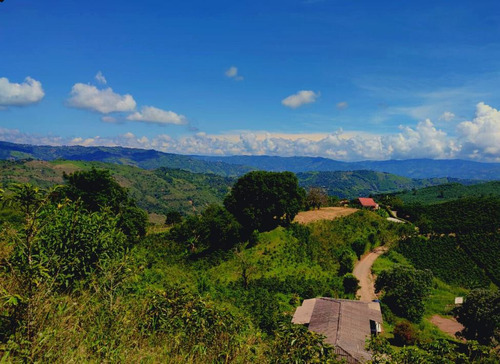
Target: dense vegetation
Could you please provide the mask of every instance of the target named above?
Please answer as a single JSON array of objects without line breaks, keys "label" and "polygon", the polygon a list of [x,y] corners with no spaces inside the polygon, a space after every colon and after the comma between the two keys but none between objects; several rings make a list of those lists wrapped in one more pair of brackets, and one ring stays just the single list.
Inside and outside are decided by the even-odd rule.
[{"label": "dense vegetation", "polygon": [[[2,301],[0,323],[1,350],[7,361],[99,361],[252,362],[335,362],[334,350],[321,342],[321,337],[302,328],[290,325],[290,316],[302,299],[320,296],[353,297],[357,283],[349,273],[356,258],[352,248],[362,240],[365,248],[395,241],[407,231],[405,226],[392,224],[367,210],[335,221],[326,221],[306,226],[292,224],[266,232],[253,234],[245,241],[239,234],[241,224],[222,206],[212,206],[199,215],[175,224],[169,232],[150,235],[139,240],[128,240],[113,209],[132,202],[107,171],[91,170],[67,175],[66,186],[48,191],[25,185],[4,195],[21,211],[27,211],[20,219],[2,219],[1,260]],[[102,187],[92,191],[77,182],[83,180]],[[291,175],[276,174],[286,182]],[[21,209],[23,201],[28,201],[29,209]]]}]

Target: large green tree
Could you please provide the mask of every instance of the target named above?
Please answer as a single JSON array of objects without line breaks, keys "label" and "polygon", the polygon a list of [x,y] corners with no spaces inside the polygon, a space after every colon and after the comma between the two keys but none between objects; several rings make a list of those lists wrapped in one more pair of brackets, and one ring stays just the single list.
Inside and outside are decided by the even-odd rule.
[{"label": "large green tree", "polygon": [[430,292],[433,276],[431,271],[427,270],[418,270],[412,267],[396,266],[390,270],[382,271],[377,278],[375,285],[376,292],[384,291],[383,301],[387,304],[396,315],[409,319],[411,321],[417,322],[422,318],[424,311],[424,307],[423,300]]},{"label": "large green tree", "polygon": [[498,345],[500,342],[500,291],[496,291],[484,289],[476,289],[469,292],[463,304],[454,310],[454,314],[458,321],[464,325],[464,329],[460,334],[465,338],[471,340],[476,340],[483,344],[488,344],[493,341]]},{"label": "large green tree", "polygon": [[69,175],[63,174],[66,184],[63,190],[65,195],[73,201],[80,201],[85,209],[91,212],[97,212],[106,209],[110,211],[118,217],[118,225],[131,241],[146,234],[147,215],[143,210],[136,206],[135,201],[128,197],[128,191],[119,185],[108,170],[100,170],[93,168],[86,171],[77,171]]},{"label": "large green tree", "polygon": [[236,218],[246,231],[268,231],[273,229],[280,225],[286,226],[290,224],[301,208],[305,195],[305,191],[299,187],[297,177],[292,172],[275,172],[255,171],[249,173],[242,177],[236,182],[231,191],[224,201],[224,205]]}]

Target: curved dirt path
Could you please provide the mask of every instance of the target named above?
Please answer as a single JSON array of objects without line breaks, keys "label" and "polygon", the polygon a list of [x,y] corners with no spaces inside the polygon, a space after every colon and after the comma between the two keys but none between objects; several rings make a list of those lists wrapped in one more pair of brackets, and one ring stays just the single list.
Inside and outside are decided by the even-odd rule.
[{"label": "curved dirt path", "polygon": [[367,302],[377,298],[376,294],[375,296],[374,281],[373,276],[371,272],[371,268],[375,260],[382,254],[387,251],[387,247],[378,247],[368,254],[364,256],[361,260],[357,262],[353,271],[353,275],[359,280],[360,289],[357,291],[357,295],[361,301]]},{"label": "curved dirt path", "polygon": [[431,317],[429,321],[436,326],[442,331],[450,335],[455,338],[456,337],[456,333],[463,330],[464,326],[458,322],[453,318],[447,318],[437,315],[435,315]]}]

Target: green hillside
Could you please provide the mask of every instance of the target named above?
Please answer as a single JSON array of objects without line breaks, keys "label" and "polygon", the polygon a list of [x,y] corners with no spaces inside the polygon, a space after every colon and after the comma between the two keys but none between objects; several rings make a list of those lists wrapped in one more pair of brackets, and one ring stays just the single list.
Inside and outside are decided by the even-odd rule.
[{"label": "green hillside", "polygon": [[170,210],[180,211],[186,214],[199,212],[212,203],[220,204],[235,180],[212,174],[197,174],[180,170],[164,168],[156,170],[146,170],[132,166],[97,162],[65,161],[58,160],[50,162],[40,161],[13,162],[7,161],[0,161],[0,188],[6,188],[12,183],[30,183],[44,188],[57,184],[63,184],[63,173],[71,173],[77,170],[87,170],[93,167],[100,169],[109,169],[120,185],[127,188],[132,198],[136,200],[138,205],[149,212],[163,215]]},{"label": "green hillside", "polygon": [[378,194],[385,194],[403,190],[409,190],[429,186],[440,185],[444,183],[448,183],[454,179],[446,178],[413,179],[392,174],[365,170],[355,171],[314,172],[298,173],[299,182],[304,188],[313,187],[320,187],[325,189],[329,195],[341,198],[353,198]]},{"label": "green hillside", "polygon": [[404,203],[409,204],[413,203],[428,204],[441,203],[467,197],[481,197],[500,196],[500,181],[493,181],[489,182],[481,183],[470,185],[466,185],[458,183],[446,183],[441,185],[428,187],[410,191],[409,190],[395,194],[395,196],[399,197]]}]

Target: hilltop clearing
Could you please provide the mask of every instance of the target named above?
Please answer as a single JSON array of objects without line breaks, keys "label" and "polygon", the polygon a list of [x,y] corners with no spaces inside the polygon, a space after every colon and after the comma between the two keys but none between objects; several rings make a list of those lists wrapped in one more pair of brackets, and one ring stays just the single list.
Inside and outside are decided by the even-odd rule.
[{"label": "hilltop clearing", "polygon": [[340,217],[347,216],[358,211],[358,209],[346,207],[324,207],[317,210],[303,211],[299,212],[295,218],[294,222],[302,224],[306,224],[317,221],[324,220],[333,220]]}]

